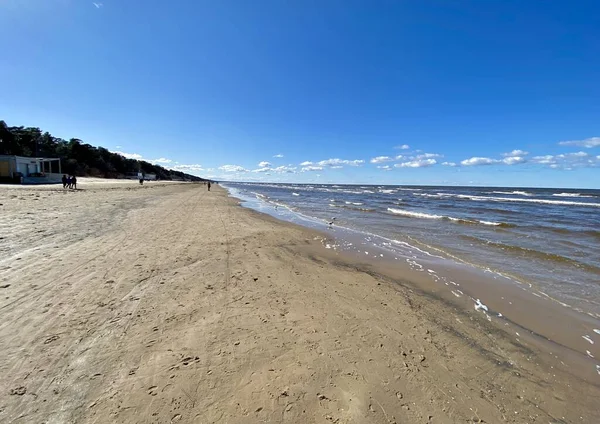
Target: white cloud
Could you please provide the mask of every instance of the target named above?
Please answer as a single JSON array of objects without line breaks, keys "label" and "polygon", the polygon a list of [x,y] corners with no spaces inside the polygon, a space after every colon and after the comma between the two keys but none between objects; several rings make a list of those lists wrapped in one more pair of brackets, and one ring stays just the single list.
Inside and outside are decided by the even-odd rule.
[{"label": "white cloud", "polygon": [[337,166],[332,166],[329,168],[334,169],[341,169],[344,167],[340,165],[335,165]]},{"label": "white cloud", "polygon": [[300,166],[308,166],[313,165],[313,162],[309,161],[305,161],[301,163]]},{"label": "white cloud", "polygon": [[600,137],[593,137],[582,140],[562,141],[558,143],[559,145],[566,146],[578,146],[582,147],[589,148],[600,146]]},{"label": "white cloud", "polygon": [[103,7],[103,3],[99,3],[93,2],[92,3],[97,9],[101,9],[99,8]]},{"label": "white cloud", "polygon": [[271,168],[261,168],[253,170],[251,172],[259,173],[263,172],[267,172],[271,171]]},{"label": "white cloud", "polygon": [[572,153],[558,155],[557,157],[561,158],[566,157],[587,157],[588,155],[588,153],[581,151],[580,152],[576,152]]},{"label": "white cloud", "polygon": [[489,165],[494,164],[499,162],[498,160],[484,157],[472,157],[472,158],[461,161],[461,165],[466,166],[470,166]]},{"label": "white cloud", "polygon": [[512,151],[507,153],[503,153],[502,156],[505,157],[515,157],[519,156],[520,157],[528,155],[529,153],[525,151],[521,150],[514,150]]},{"label": "white cloud", "polygon": [[116,149],[120,149],[123,147],[121,146],[116,146]]},{"label": "white cloud", "polygon": [[170,159],[164,158],[161,158],[157,159],[148,161],[154,164],[168,164],[174,162]]},{"label": "white cloud", "polygon": [[395,158],[395,160],[401,160],[407,157],[403,155],[397,155]]},{"label": "white cloud", "polygon": [[410,149],[410,146],[406,144],[402,144],[404,145],[400,145],[393,147],[396,149],[402,150],[406,150]]},{"label": "white cloud", "polygon": [[555,160],[553,155],[544,155],[542,156],[536,156],[532,158],[532,162],[540,164],[550,164],[555,163]]},{"label": "white cloud", "polygon": [[378,168],[386,171],[390,171],[392,169],[389,165],[385,165],[381,166],[382,165],[376,167]]},{"label": "white cloud", "polygon": [[278,166],[280,167],[273,168],[272,171],[276,173],[295,173],[297,169],[296,167],[288,166]]},{"label": "white cloud", "polygon": [[447,166],[454,167],[458,165],[454,162],[443,162],[442,165]]},{"label": "white cloud", "polygon": [[222,165],[224,166],[220,166],[218,169],[225,172],[248,172],[248,170],[240,166],[236,165]]},{"label": "white cloud", "polygon": [[135,153],[128,153],[120,151],[113,151],[112,153],[118,154],[128,159],[141,160],[143,159],[142,155]]},{"label": "white cloud", "polygon": [[332,158],[334,159],[329,159],[320,161],[316,164],[321,167],[330,166],[348,165],[351,166],[359,166],[364,163],[364,160],[344,160],[336,158]]},{"label": "white cloud", "polygon": [[377,156],[370,160],[371,163],[377,163],[388,162],[394,159],[388,156]]},{"label": "white cloud", "polygon": [[520,156],[509,156],[511,157],[506,157],[501,161],[507,165],[513,165],[522,163],[526,162],[526,159],[524,157]]},{"label": "white cloud", "polygon": [[430,158],[431,159],[422,159],[396,164],[393,166],[398,167],[404,167],[415,168],[428,167],[436,164],[438,162],[434,159]]},{"label": "white cloud", "polygon": [[282,158],[285,156],[282,154],[277,154],[272,157],[276,158]]},{"label": "white cloud", "polygon": [[444,156],[440,154],[428,153],[423,153],[425,154],[420,154],[414,157],[418,160],[422,159],[437,158],[443,157]]},{"label": "white cloud", "polygon": [[319,171],[323,170],[323,167],[319,166],[309,166],[302,167],[301,171],[304,172],[315,171]]},{"label": "white cloud", "polygon": [[170,167],[170,169],[183,172],[188,171],[205,171],[200,164],[179,164],[181,165],[176,165],[172,167]]},{"label": "white cloud", "polygon": [[271,167],[271,163],[270,163],[266,161],[263,161],[258,164],[258,166],[261,168],[267,168]]},{"label": "white cloud", "polygon": [[557,169],[569,170],[574,168],[589,167],[596,167],[600,166],[600,156],[591,156],[585,152],[582,151],[578,152],[574,152],[556,155],[546,155],[533,157],[530,161],[537,164],[548,165],[550,168]]}]

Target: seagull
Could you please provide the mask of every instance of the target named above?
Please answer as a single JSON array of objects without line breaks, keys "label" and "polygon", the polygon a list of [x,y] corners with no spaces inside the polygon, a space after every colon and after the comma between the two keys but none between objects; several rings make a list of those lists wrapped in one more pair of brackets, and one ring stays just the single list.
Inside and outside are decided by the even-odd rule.
[{"label": "seagull", "polygon": [[328,222],[329,227],[330,226],[331,227],[334,223],[334,222],[336,219],[334,216],[330,222]]}]

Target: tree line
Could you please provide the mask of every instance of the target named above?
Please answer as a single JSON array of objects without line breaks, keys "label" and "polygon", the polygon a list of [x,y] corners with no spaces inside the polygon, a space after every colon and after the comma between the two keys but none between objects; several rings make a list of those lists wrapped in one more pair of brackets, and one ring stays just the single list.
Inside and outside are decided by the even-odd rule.
[{"label": "tree line", "polygon": [[52,136],[49,132],[44,132],[38,127],[9,127],[4,120],[0,120],[0,155],[10,155],[34,157],[61,158],[62,173],[79,176],[89,176],[107,178],[119,178],[139,172],[146,174],[156,174],[157,178],[165,180],[180,179],[192,181],[205,181],[204,179],[178,171],[172,170],[141,160],[128,159],[119,154],[111,152],[105,148],[92,146],[75,137],[68,140]]}]

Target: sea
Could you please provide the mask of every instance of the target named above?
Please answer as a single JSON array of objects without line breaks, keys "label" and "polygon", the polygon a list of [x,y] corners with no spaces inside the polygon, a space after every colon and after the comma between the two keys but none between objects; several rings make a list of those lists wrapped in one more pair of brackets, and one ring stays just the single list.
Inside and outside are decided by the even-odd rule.
[{"label": "sea", "polygon": [[[494,273],[531,287],[567,306],[595,318],[600,318],[600,190],[531,188],[419,186],[294,184],[276,184],[231,182],[222,184],[246,206],[275,216],[282,219],[311,227],[345,229],[346,233],[361,237],[370,244],[394,250],[396,259],[405,255],[407,262],[416,259],[415,252],[424,257],[435,257]],[[348,249],[364,249],[342,239],[336,246]]]}]

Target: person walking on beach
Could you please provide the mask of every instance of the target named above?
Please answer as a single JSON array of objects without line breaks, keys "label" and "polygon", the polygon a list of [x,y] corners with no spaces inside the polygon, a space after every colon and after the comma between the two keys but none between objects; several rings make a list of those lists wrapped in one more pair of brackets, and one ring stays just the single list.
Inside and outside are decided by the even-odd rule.
[{"label": "person walking on beach", "polygon": [[71,188],[75,189],[76,191],[77,187],[77,180],[74,174],[71,179]]},{"label": "person walking on beach", "polygon": [[72,180],[70,174],[66,179],[66,188],[69,188],[70,189],[72,185]]},{"label": "person walking on beach", "polygon": [[211,187],[211,183],[210,180],[207,184],[208,191],[210,191]]},{"label": "person walking on beach", "polygon": [[62,179],[63,188],[64,190],[67,186],[67,176],[63,174]]}]

